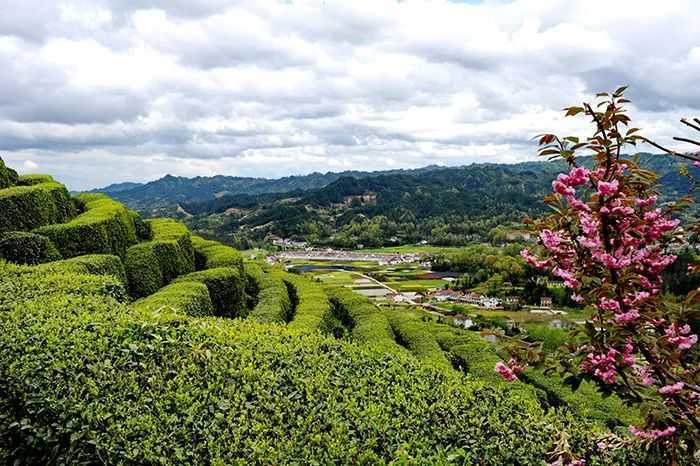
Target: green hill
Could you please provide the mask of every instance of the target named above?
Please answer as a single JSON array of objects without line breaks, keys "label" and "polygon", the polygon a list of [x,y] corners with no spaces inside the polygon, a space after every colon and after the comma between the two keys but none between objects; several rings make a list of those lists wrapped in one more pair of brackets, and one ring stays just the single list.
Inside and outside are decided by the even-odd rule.
[{"label": "green hill", "polygon": [[[315,244],[354,248],[360,245],[378,247],[427,241],[432,244],[450,246],[489,241],[498,241],[507,225],[521,222],[525,216],[536,216],[546,211],[542,198],[550,192],[552,180],[567,167],[562,163],[542,162],[528,162],[514,165],[482,164],[456,168],[431,168],[419,172],[379,173],[372,177],[344,176],[321,188],[263,195],[245,194],[229,195],[202,202],[184,202],[180,204],[190,216],[185,221],[196,231],[245,248],[255,246],[271,235],[311,242]],[[692,192],[692,181],[679,174],[678,162],[670,157],[645,154],[640,157],[640,165],[659,173],[665,195],[677,197]],[[696,178],[700,173],[700,168],[686,167]]]},{"label": "green hill", "polygon": [[1,207],[23,205],[30,219],[7,215],[0,219],[0,313],[0,464],[537,464],[543,464],[562,438],[589,464],[655,464],[640,450],[599,451],[595,439],[611,430],[624,432],[637,415],[614,398],[604,400],[594,391],[572,394],[560,381],[535,374],[536,383],[503,383],[492,370],[500,351],[473,332],[461,331],[411,312],[378,308],[346,289],[327,288],[302,276],[246,261],[236,249],[192,235],[184,225],[169,219],[146,220],[105,195],[83,195],[73,198],[46,177],[12,178],[0,192]]}]

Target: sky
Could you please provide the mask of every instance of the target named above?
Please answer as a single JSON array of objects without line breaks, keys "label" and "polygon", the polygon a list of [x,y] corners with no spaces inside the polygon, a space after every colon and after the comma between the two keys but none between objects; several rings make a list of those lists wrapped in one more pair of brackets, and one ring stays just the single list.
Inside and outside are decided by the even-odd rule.
[{"label": "sky", "polygon": [[536,158],[533,136],[543,132],[586,135],[585,119],[564,119],[561,108],[589,100],[594,93],[629,84],[630,114],[646,135],[672,147],[671,137],[689,135],[678,121],[682,116],[700,116],[700,22],[696,0],[516,0],[512,1],[382,0],[323,1],[269,0],[64,0],[0,0],[0,156],[23,173],[49,173],[78,190],[124,181],[147,181],[169,174],[184,176],[224,175],[274,177],[318,171],[371,170],[492,162],[509,163]]}]

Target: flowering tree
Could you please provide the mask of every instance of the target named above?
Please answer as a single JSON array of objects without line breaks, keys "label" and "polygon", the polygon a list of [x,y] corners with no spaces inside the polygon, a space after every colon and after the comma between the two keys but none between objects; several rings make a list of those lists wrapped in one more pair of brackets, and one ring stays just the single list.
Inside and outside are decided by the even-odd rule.
[{"label": "flowering tree", "polygon": [[[590,118],[594,127],[593,136],[583,139],[545,134],[540,137],[540,155],[563,159],[569,164],[569,172],[561,174],[553,183],[553,193],[544,199],[554,212],[545,218],[530,223],[538,235],[541,252],[537,255],[526,249],[520,253],[528,263],[561,278],[576,302],[595,309],[592,318],[572,333],[570,342],[553,355],[543,355],[534,345],[512,340],[507,346],[513,358],[507,364],[499,363],[495,369],[506,380],[516,380],[524,366],[554,362],[574,390],[585,380],[596,383],[603,392],[618,394],[621,398],[642,405],[645,416],[645,425],[630,426],[629,430],[638,441],[691,457],[698,450],[700,433],[698,339],[697,290],[682,303],[669,302],[661,297],[663,271],[676,260],[672,251],[684,242],[686,233],[671,214],[687,200],[660,206],[656,185],[656,176],[624,156],[625,147],[649,141],[640,135],[638,128],[630,128],[623,87],[610,94],[597,94],[597,106],[586,104],[565,109],[567,116],[583,115]],[[696,155],[677,153],[654,143],[657,148],[700,164]],[[561,463],[578,464],[576,458],[556,458]],[[700,121],[682,121],[700,132]],[[592,156],[583,166],[580,152]],[[678,139],[699,145],[695,140]]]}]

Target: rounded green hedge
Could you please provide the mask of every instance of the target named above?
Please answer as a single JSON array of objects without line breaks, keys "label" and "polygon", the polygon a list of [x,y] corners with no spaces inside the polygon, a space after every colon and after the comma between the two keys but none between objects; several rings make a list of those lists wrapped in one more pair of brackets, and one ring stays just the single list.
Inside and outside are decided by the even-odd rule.
[{"label": "rounded green hedge", "polygon": [[260,273],[252,273],[249,271],[250,267],[247,263],[246,268],[250,276],[254,277],[258,291],[255,304],[250,312],[249,317],[257,322],[280,323],[288,322],[292,317],[292,303],[290,299],[288,289],[284,282],[280,273],[275,271],[264,272],[258,267],[252,270]]},{"label": "rounded green hedge", "polygon": [[370,347],[359,347],[311,332],[297,332],[284,327],[210,318],[194,319],[167,313],[150,313],[93,297],[68,298],[57,296],[19,304],[0,315],[0,451],[2,464],[380,464],[544,464],[563,430],[567,431],[571,447],[587,459],[587,464],[631,464],[630,451],[599,451],[595,444],[599,429],[552,412],[545,413],[536,402],[521,399],[503,388],[475,382],[422,365],[409,356],[389,355]]},{"label": "rounded green hedge", "polygon": [[215,314],[213,305],[206,285],[198,282],[184,282],[182,283],[175,283],[168,285],[151,295],[134,303],[133,306],[137,309],[148,311],[170,311],[181,314],[200,317],[207,316],[212,316]]},{"label": "rounded green hedge", "polygon": [[23,185],[27,186],[45,183],[55,182],[55,179],[51,176],[47,174],[28,174],[19,176],[17,183],[19,185]]},{"label": "rounded green hedge", "polygon": [[[157,242],[173,242],[179,250],[175,256],[175,260],[173,264],[175,276],[189,273],[195,271],[195,255],[190,233],[187,227],[183,224],[177,221],[170,219],[153,219],[146,222],[150,227],[152,231],[153,240]],[[166,277],[169,273],[164,270]]]},{"label": "rounded green hedge", "polygon": [[215,241],[205,239],[198,236],[192,236],[192,242],[195,252],[196,267],[198,270],[222,267],[232,267],[237,268],[243,274],[244,270],[243,256],[238,250]]},{"label": "rounded green hedge", "polygon": [[43,236],[27,232],[9,232],[0,235],[0,257],[12,263],[34,265],[61,259],[59,252],[50,240]]},{"label": "rounded green hedge", "polygon": [[[129,292],[132,297],[136,299],[145,297],[154,293],[166,284],[161,267],[161,258],[159,258],[152,242],[138,244],[129,248],[124,259],[124,265],[126,272],[129,288]],[[169,258],[162,258],[165,261]]]},{"label": "rounded green hedge", "polygon": [[124,257],[128,248],[137,242],[136,234],[133,219],[126,207],[102,194],[82,194],[76,197],[85,207],[85,212],[69,222],[50,225],[36,229],[35,232],[50,238],[63,256],[67,258],[90,254],[111,254]]},{"label": "rounded green hedge", "polygon": [[128,282],[124,266],[121,259],[118,256],[102,254],[95,254],[93,255],[87,255],[45,264],[38,269],[43,270],[50,270],[58,272],[67,272],[87,274],[111,276],[115,278],[126,287]]},{"label": "rounded green hedge", "polygon": [[77,213],[74,205],[66,188],[61,184],[53,182],[24,186],[15,186],[0,190],[0,232],[15,231],[27,231],[47,225],[66,222],[73,218]]},{"label": "rounded green hedge", "polygon": [[296,301],[293,318],[289,324],[290,327],[308,330],[319,330],[325,332],[330,332],[334,324],[334,318],[331,304],[321,284],[319,284],[300,275],[285,273],[284,280],[293,290],[293,300]]},{"label": "rounded green hedge", "polygon": [[153,239],[153,232],[150,223],[144,221],[138,212],[129,209],[129,213],[133,220],[136,234],[137,238],[141,241],[149,241]]},{"label": "rounded green hedge", "polygon": [[16,185],[18,181],[18,175],[16,171],[6,166],[1,157],[0,160],[0,189],[4,189]]},{"label": "rounded green hedge", "polygon": [[196,272],[177,278],[174,283],[197,282],[205,284],[207,288],[217,316],[233,318],[238,317],[245,317],[247,313],[245,305],[245,277],[241,276],[237,269],[226,267],[211,269]]},{"label": "rounded green hedge", "polygon": [[[94,295],[112,298],[121,302],[128,302],[128,294],[124,285],[118,278],[108,275],[95,275],[67,270],[57,270],[50,267],[46,264],[39,266],[23,266],[11,264],[0,261],[0,316],[6,310],[17,306],[21,307],[24,302],[33,299],[57,295],[67,299],[71,299],[77,296]],[[69,312],[68,308],[62,312]]]}]

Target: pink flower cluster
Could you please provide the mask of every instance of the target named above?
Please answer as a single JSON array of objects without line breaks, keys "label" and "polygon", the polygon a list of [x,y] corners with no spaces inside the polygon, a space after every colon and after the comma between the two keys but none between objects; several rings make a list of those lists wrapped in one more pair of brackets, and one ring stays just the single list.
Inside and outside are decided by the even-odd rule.
[{"label": "pink flower cluster", "polygon": [[667,427],[666,429],[660,430],[643,431],[639,429],[634,426],[630,426],[629,430],[632,434],[641,439],[653,441],[666,437],[673,435],[677,431],[676,427],[672,426]]},{"label": "pink flower cluster", "polygon": [[495,367],[495,371],[506,381],[511,382],[519,379],[516,376],[522,372],[522,366],[518,365],[516,361],[511,358],[507,365],[500,361],[496,363]]},{"label": "pink flower cluster", "polygon": [[683,382],[677,382],[677,383],[664,386],[659,389],[659,393],[665,396],[671,396],[676,395],[682,391],[685,385]]},{"label": "pink flower cluster", "polygon": [[675,346],[680,350],[688,350],[698,342],[698,336],[694,334],[691,334],[691,330],[689,325],[680,326],[673,322],[665,331],[665,335],[669,343]]},{"label": "pink flower cluster", "polygon": [[619,368],[633,365],[635,361],[634,356],[634,346],[628,341],[621,352],[611,347],[606,353],[598,353],[592,352],[587,355],[580,365],[581,370],[585,372],[591,373],[597,378],[607,384],[615,384]]}]

